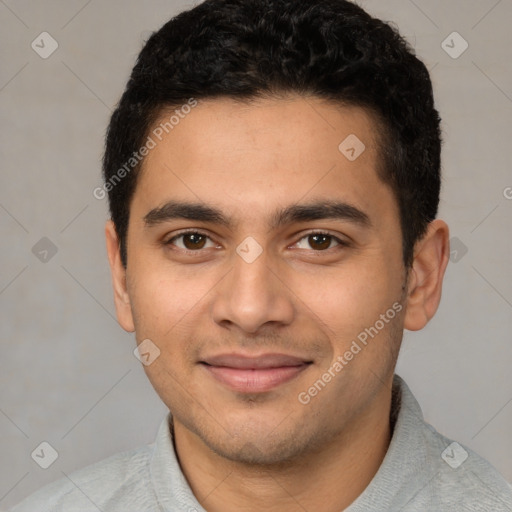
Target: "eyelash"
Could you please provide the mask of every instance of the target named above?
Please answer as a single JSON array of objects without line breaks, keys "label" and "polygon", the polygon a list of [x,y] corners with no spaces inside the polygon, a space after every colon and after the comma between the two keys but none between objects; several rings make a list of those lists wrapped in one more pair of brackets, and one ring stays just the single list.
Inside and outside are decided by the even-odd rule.
[{"label": "eyelash", "polygon": [[[316,253],[322,253],[330,251],[333,249],[347,247],[351,244],[343,240],[326,231],[318,230],[313,230],[306,233],[298,240],[292,245],[294,245],[306,238],[313,235],[322,235],[330,237],[333,240],[337,242],[337,245],[323,250],[318,250],[312,249],[310,250]],[[164,246],[172,246],[174,241],[186,235],[193,234],[197,234],[205,237],[213,241],[209,235],[197,229],[195,230],[188,230],[181,232],[164,242]],[[204,250],[200,249],[194,250],[179,248],[175,249],[183,253],[193,255],[198,255]]]}]

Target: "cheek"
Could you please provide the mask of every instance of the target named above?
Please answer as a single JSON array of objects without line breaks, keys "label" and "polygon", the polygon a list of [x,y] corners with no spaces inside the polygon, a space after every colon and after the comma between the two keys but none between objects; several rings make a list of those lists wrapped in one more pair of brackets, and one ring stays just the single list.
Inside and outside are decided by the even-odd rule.
[{"label": "cheek", "polygon": [[341,350],[367,328],[374,326],[379,319],[381,314],[385,314],[400,297],[400,282],[393,269],[388,269],[375,258],[365,258],[346,266],[342,266],[324,275],[320,275],[313,280],[304,281],[299,276],[291,289],[298,290],[297,294],[304,306],[306,314],[314,319],[331,339],[336,351]]},{"label": "cheek", "polygon": [[161,338],[177,327],[184,320],[200,299],[200,295],[190,281],[187,282],[159,268],[142,265],[131,269],[129,284],[129,291],[136,328],[138,336]]}]

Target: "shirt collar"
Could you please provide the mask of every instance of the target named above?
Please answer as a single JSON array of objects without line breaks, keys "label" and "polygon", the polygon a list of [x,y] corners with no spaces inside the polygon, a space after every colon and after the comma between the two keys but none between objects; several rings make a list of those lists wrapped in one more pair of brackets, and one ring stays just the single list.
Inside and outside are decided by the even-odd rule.
[{"label": "shirt collar", "polygon": [[150,472],[153,485],[161,511],[170,512],[174,512],[178,510],[186,512],[206,512],[204,508],[199,504],[181,470],[174,447],[172,423],[172,417],[169,413],[160,426],[158,431],[150,464]]},{"label": "shirt collar", "polygon": [[379,510],[395,510],[398,505],[396,500],[402,497],[405,501],[399,505],[404,508],[410,498],[410,488],[416,488],[420,489],[424,486],[426,474],[433,465],[429,448],[424,434],[425,424],[421,408],[406,383],[398,375],[394,375],[392,390],[392,399],[390,421],[393,429],[391,441],[383,461],[374,477],[360,496],[347,508],[344,512],[367,512],[375,509],[375,504],[379,503]]}]

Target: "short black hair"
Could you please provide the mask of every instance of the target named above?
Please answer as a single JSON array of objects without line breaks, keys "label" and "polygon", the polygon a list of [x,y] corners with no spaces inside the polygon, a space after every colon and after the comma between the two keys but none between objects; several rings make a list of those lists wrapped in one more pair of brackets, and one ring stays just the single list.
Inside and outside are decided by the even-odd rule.
[{"label": "short black hair", "polygon": [[112,218],[119,238],[122,263],[127,264],[126,242],[130,207],[142,161],[139,151],[144,145],[151,128],[164,111],[199,100],[225,97],[242,101],[291,93],[330,100],[338,104],[363,107],[372,114],[378,128],[380,165],[378,171],[380,178],[392,188],[399,207],[403,246],[403,258],[406,268],[412,264],[414,244],[425,234],[429,222],[436,217],[439,202],[441,137],[439,115],[434,105],[432,85],[428,71],[396,29],[384,22],[371,16],[353,2],[341,0],[208,0],[177,15],[151,36],[141,51],[121,99],[110,120],[103,159],[103,172]]}]

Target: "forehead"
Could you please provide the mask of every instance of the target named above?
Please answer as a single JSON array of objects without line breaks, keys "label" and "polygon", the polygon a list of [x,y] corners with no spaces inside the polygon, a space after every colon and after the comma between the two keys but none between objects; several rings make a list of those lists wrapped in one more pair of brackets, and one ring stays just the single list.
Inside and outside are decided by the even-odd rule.
[{"label": "forehead", "polygon": [[258,216],[275,211],[274,205],[297,204],[312,197],[346,201],[362,209],[373,210],[376,202],[382,207],[394,210],[391,189],[378,178],[377,168],[381,165],[377,142],[379,136],[378,125],[372,115],[361,108],[342,106],[316,98],[290,97],[286,98],[259,99],[248,103],[225,98],[202,101],[192,109],[175,114],[175,110],[163,112],[150,133],[155,144],[144,161],[134,198],[133,207],[140,208],[139,214],[174,199],[214,204],[234,214],[237,209]]}]

